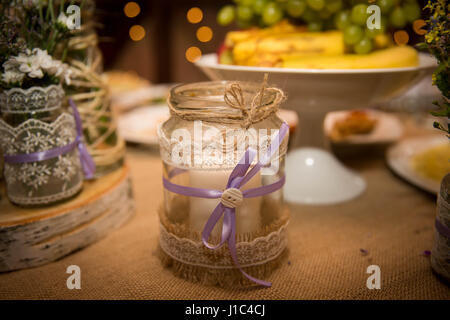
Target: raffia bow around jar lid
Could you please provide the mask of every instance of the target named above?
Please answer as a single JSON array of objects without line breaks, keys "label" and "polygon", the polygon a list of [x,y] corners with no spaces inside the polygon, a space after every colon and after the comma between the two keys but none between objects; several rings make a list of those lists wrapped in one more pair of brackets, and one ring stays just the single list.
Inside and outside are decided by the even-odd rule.
[{"label": "raffia bow around jar lid", "polygon": [[170,119],[163,123],[158,130],[163,167],[164,201],[160,211],[160,256],[164,265],[170,267],[175,274],[192,281],[221,286],[228,286],[257,284],[267,286],[272,285],[264,280],[281,262],[286,255],[287,249],[286,229],[288,221],[288,213],[283,204],[282,187],[285,181],[284,168],[284,159],[287,147],[288,126],[275,114],[285,97],[280,89],[267,86],[267,75],[262,84],[246,82],[203,82],[177,86],[172,89],[168,100],[171,113]]}]

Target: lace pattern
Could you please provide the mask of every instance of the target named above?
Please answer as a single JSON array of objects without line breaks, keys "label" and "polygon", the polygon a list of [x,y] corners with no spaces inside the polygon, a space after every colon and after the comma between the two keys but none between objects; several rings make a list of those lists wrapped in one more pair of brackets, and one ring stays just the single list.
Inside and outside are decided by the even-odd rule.
[{"label": "lace pattern", "polygon": [[[250,137],[254,141],[258,141],[258,138],[263,139],[259,144],[259,148],[254,145],[255,149],[259,149],[259,156],[266,154],[271,142],[272,136],[258,136],[257,131],[247,130],[247,131],[238,129],[230,130],[230,127],[225,126],[219,135],[209,136],[203,136],[201,145],[197,144],[193,142],[166,136],[160,124],[158,131],[161,158],[165,163],[175,167],[187,169],[191,168],[202,169],[227,169],[234,168],[238,162],[244,155],[246,148],[236,148],[236,146],[246,146],[246,142]],[[278,154],[275,154],[271,160],[281,159],[287,153],[287,138],[280,146]],[[187,157],[183,157],[183,150],[188,150],[193,154],[191,158]],[[203,123],[205,133],[210,128],[218,129],[216,125],[210,126]],[[202,159],[196,159],[197,155],[194,150],[202,150],[198,153]],[[173,158],[183,158],[183,161],[178,161],[174,163]],[[234,141],[233,144],[227,145],[222,141]],[[201,157],[206,154],[208,157]],[[220,159],[217,155],[221,155]]]},{"label": "lace pattern", "polygon": [[[52,203],[72,196],[78,192],[82,186],[83,177],[77,148],[56,158],[38,162],[20,163],[4,163],[4,174],[7,186],[8,197],[15,203],[25,205],[35,205]],[[75,140],[76,136],[75,122],[73,116],[67,113],[62,113],[53,123],[48,123],[35,119],[29,119],[16,127],[12,127],[0,119],[0,145],[5,154],[11,155],[33,153],[48,150],[66,145]]]},{"label": "lace pattern", "polygon": [[51,85],[47,87],[33,87],[28,89],[14,88],[0,93],[0,110],[5,113],[17,114],[21,114],[39,111],[42,112],[52,111],[61,107],[62,101],[65,95],[64,91],[60,85]]},{"label": "lace pattern", "polygon": [[[216,269],[231,269],[236,268],[231,259],[228,250],[222,251],[223,255],[219,250],[215,251],[205,248],[201,241],[197,242],[186,238],[180,238],[170,232],[160,223],[160,244],[161,248],[167,255],[180,262],[191,265]],[[287,224],[285,224],[279,230],[275,231],[264,237],[257,238],[250,242],[240,242],[236,244],[237,254],[240,263],[242,267],[249,267],[264,264],[277,258],[285,249],[287,245]]]}]

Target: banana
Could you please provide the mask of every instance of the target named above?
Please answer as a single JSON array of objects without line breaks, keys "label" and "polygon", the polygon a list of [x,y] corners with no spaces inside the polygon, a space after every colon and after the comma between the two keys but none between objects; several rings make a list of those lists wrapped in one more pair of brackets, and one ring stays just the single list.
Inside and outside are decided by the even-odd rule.
[{"label": "banana", "polygon": [[348,54],[321,56],[303,56],[285,55],[281,57],[281,66],[287,68],[318,69],[364,69],[387,68],[394,68],[416,66],[418,65],[418,55],[416,50],[409,46],[397,46],[389,48],[375,51],[366,55]]},{"label": "banana", "polygon": [[418,65],[418,54],[413,48],[407,46],[393,47],[390,38],[385,35],[378,35],[375,39],[375,47],[380,49],[365,55],[345,54],[345,46],[343,40],[343,35],[341,31],[307,32],[305,26],[297,27],[285,21],[271,27],[262,29],[256,28],[240,31],[228,32],[225,42],[227,56],[220,60],[238,65],[251,66],[327,69],[341,69],[388,68],[414,66]]}]

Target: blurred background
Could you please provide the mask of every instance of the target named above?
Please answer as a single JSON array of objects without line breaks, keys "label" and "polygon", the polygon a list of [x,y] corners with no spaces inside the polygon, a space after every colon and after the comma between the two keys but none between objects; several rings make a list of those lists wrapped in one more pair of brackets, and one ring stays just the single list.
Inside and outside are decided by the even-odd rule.
[{"label": "blurred background", "polygon": [[[99,25],[100,46],[104,56],[105,70],[117,69],[122,70],[133,70],[153,83],[182,82],[187,82],[207,79],[200,70],[187,60],[186,52],[190,47],[193,55],[198,52],[197,48],[203,53],[216,52],[224,38],[227,31],[234,27],[225,28],[218,25],[216,21],[216,14],[221,6],[230,2],[223,0],[156,0],[134,1],[138,6],[126,4],[130,1],[116,0],[97,0],[97,16]],[[199,32],[199,37],[203,42],[198,39],[197,32],[200,27],[208,27]],[[188,13],[191,8],[196,8]]]},{"label": "blurred background", "polygon": [[[215,52],[219,49],[227,31],[238,28],[235,24],[225,27],[218,25],[216,21],[217,12],[224,5],[232,3],[232,0],[145,0],[128,1],[122,0],[97,0],[97,17],[99,24],[100,46],[104,56],[105,70],[115,69],[128,71],[133,70],[142,77],[154,83],[190,82],[208,79],[186,58],[192,58],[201,52],[202,54]],[[406,28],[410,38],[409,45],[422,41],[423,37]],[[419,0],[421,7],[425,6],[427,0]]]}]

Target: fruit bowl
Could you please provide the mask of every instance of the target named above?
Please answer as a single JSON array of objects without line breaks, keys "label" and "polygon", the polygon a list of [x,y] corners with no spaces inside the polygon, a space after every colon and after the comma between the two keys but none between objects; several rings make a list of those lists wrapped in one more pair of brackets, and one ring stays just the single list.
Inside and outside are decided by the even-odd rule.
[{"label": "fruit bowl", "polygon": [[375,69],[296,69],[264,67],[251,67],[219,64],[216,54],[203,55],[195,64],[212,80],[221,80],[262,81],[264,73],[269,73],[269,83],[284,90],[288,97],[285,107],[297,111],[299,116],[299,129],[292,145],[297,148],[288,154],[286,165],[287,181],[285,187],[285,199],[290,202],[312,204],[328,204],[337,203],[349,200],[361,194],[366,189],[366,183],[361,177],[341,164],[328,150],[328,144],[325,139],[323,128],[323,122],[327,112],[345,109],[364,108],[387,101],[401,94],[425,76],[430,75],[436,66],[435,60],[427,54],[419,53],[419,66],[411,67]]}]

